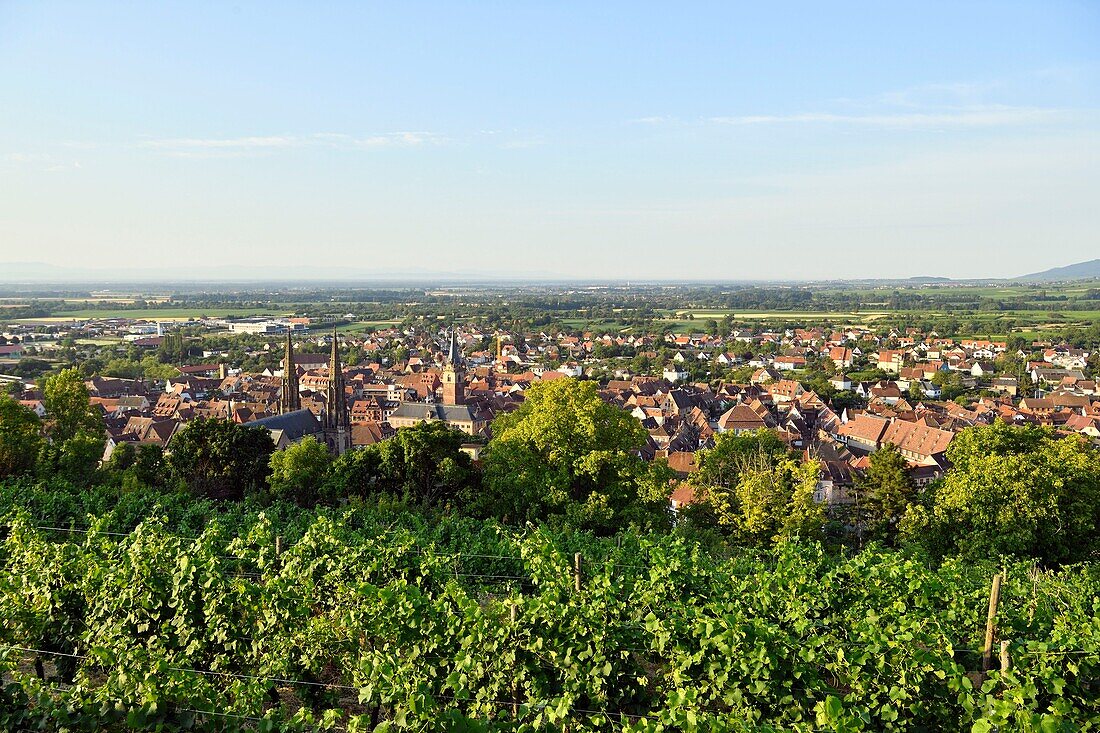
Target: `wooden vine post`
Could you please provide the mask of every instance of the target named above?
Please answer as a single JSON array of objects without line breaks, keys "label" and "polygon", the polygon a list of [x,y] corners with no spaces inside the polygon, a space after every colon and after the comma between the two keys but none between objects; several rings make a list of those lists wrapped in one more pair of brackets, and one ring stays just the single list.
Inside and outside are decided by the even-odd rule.
[{"label": "wooden vine post", "polygon": [[990,594],[982,664],[982,673],[988,672],[992,667],[993,644],[996,631],[996,615],[998,609],[1002,575],[997,573],[993,579]]},{"label": "wooden vine post", "polygon": [[582,553],[576,552],[574,558],[574,584],[575,592],[580,593],[582,586],[581,574],[582,570]]},{"label": "wooden vine post", "polygon": [[[518,719],[519,711],[519,685],[518,679],[514,682],[513,691],[513,696],[512,711],[513,719]],[[510,607],[510,621],[513,627],[512,633],[515,634],[515,626],[517,619],[518,608],[517,604],[513,602]]]}]

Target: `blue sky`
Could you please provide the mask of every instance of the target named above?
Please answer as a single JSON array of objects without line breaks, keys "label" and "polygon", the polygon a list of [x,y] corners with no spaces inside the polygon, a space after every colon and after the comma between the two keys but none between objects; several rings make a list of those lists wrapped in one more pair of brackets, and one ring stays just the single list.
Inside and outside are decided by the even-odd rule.
[{"label": "blue sky", "polygon": [[389,3],[385,4],[0,2],[0,261],[37,261],[77,267],[181,266],[243,274],[257,265],[349,266],[357,271],[708,279],[1012,275],[1099,256],[1100,241],[1100,3],[689,3]]}]

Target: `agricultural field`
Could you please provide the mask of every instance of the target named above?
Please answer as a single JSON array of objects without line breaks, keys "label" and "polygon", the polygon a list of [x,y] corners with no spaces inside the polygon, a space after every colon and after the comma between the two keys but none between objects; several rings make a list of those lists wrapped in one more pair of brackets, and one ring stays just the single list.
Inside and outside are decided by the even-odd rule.
[{"label": "agricultural field", "polygon": [[244,317],[262,315],[291,315],[290,311],[280,312],[264,308],[242,308],[226,307],[192,308],[182,307],[178,308],[114,309],[86,309],[71,311],[60,310],[48,317],[20,319],[16,322],[23,323],[54,323],[58,322],[90,319],[125,318],[165,321],[183,321],[205,317],[221,318],[226,317]]},{"label": "agricultural field", "polygon": [[[376,320],[374,321],[357,321],[336,327],[339,333],[361,333],[370,329],[383,328],[399,324],[401,320]],[[326,323],[313,330],[325,329],[330,328]]]}]

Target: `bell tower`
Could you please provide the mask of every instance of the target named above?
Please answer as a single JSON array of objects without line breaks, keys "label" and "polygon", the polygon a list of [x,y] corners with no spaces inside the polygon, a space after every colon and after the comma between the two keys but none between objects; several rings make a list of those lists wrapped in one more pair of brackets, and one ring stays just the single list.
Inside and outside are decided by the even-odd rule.
[{"label": "bell tower", "polygon": [[457,331],[452,327],[447,355],[447,361],[442,374],[443,405],[465,405],[464,387],[465,373],[462,353],[457,341]]}]

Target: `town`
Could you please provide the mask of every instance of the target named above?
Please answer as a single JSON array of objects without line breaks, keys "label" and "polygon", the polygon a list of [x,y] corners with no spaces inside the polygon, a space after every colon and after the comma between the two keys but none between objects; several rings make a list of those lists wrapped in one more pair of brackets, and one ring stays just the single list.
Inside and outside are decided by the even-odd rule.
[{"label": "town", "polygon": [[[303,316],[173,321],[120,317],[84,319],[52,324],[10,324],[4,328],[0,356],[11,368],[57,358],[67,339],[112,339],[96,350],[104,367],[84,376],[89,398],[102,418],[105,463],[120,445],[151,446],[171,452],[173,438],[195,418],[214,418],[266,429],[278,450],[312,437],[337,454],[389,440],[397,430],[424,422],[439,422],[467,435],[462,447],[475,461],[492,437],[493,420],[520,407],[531,384],[562,379],[596,380],[600,399],[632,415],[648,435],[636,453],[647,461],[665,462],[681,482],[668,488],[673,509],[692,503],[695,491],[685,480],[697,470],[696,453],[714,447],[716,435],[772,431],[804,461],[820,466],[816,500],[830,507],[853,503],[853,488],[873,452],[889,443],[902,454],[914,485],[923,486],[944,475],[947,448],[961,429],[1001,421],[1013,425],[1035,424],[1100,443],[1100,392],[1097,388],[1095,352],[1050,340],[967,338],[903,327],[875,329],[869,325],[772,329],[761,326],[735,328],[726,333],[676,332],[639,334],[554,328],[536,331],[506,331],[444,323],[435,328],[386,326],[349,333]],[[8,392],[43,419],[50,419],[35,379],[4,374]],[[117,358],[130,354],[132,364],[152,367],[142,378],[129,377]],[[224,348],[236,337],[249,337],[247,348]]]}]

